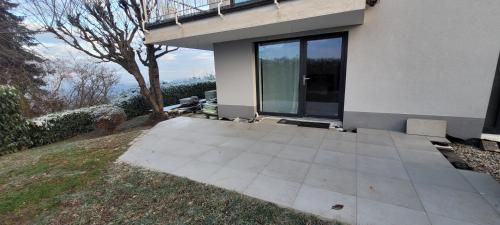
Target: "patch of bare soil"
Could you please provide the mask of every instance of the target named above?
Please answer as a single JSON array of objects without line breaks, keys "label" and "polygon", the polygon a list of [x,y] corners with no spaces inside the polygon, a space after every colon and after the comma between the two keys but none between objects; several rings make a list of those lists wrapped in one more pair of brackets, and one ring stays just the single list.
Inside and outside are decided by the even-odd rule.
[{"label": "patch of bare soil", "polygon": [[453,147],[453,151],[471,167],[475,171],[481,172],[488,173],[498,181],[500,182],[500,153],[488,151],[484,151],[473,146],[462,144],[454,143],[450,145]]}]

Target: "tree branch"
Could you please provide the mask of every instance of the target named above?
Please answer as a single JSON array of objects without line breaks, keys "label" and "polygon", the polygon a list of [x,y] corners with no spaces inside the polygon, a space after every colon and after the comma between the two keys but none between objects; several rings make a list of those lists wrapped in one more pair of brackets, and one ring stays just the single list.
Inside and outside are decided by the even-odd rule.
[{"label": "tree branch", "polygon": [[[155,55],[154,57],[157,59],[168,53],[175,51],[179,49],[179,47],[177,47],[173,49],[169,50],[167,45],[166,48],[163,52],[159,52],[161,53]],[[160,48],[161,50],[161,45]]]},{"label": "tree branch", "polygon": [[136,50],[136,52],[138,56],[139,59],[143,65],[147,67],[148,65],[149,67],[149,62],[148,60],[143,58],[142,55],[142,50],[138,49],[140,50]]}]

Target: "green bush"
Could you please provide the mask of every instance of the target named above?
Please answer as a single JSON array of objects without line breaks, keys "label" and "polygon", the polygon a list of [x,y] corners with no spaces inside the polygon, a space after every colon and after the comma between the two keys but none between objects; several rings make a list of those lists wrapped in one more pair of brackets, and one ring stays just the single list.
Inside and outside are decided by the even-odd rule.
[{"label": "green bush", "polygon": [[[180,99],[193,96],[197,96],[200,98],[204,98],[205,91],[214,90],[216,89],[216,85],[215,81],[211,80],[207,80],[205,81],[200,81],[183,84],[173,84],[165,83],[161,86],[164,101],[164,105],[167,106],[178,104]],[[127,91],[120,94],[119,98],[114,100],[114,105],[118,106],[124,110],[128,118],[144,115],[150,112],[151,108],[147,102],[136,88],[131,90]]]},{"label": "green bush", "polygon": [[147,114],[150,110],[151,108],[149,104],[147,102],[142,96],[138,90],[131,90],[121,94],[119,98],[114,101],[114,105],[118,106],[124,110],[128,118],[131,118]]},{"label": "green bush", "polygon": [[53,117],[42,122],[29,122],[30,132],[29,137],[32,141],[32,146],[39,146],[52,143],[71,137],[75,136],[78,134],[89,132],[95,129],[95,121],[93,117],[90,113],[86,112],[76,112],[72,113],[68,113]]},{"label": "green bush", "polygon": [[116,106],[110,104],[106,104],[71,110],[49,114],[30,120],[30,130],[31,132],[30,137],[33,143],[33,146],[38,146],[55,142],[83,133],[89,132],[95,129],[97,121],[101,121],[101,123],[109,118],[113,118],[117,116],[121,116],[125,117],[125,113],[124,110]]},{"label": "green bush", "polygon": [[205,82],[200,82],[188,84],[175,85],[165,86],[162,87],[162,91],[164,99],[164,105],[167,106],[171,105],[178,104],[180,99],[189,97],[193,96],[197,96],[200,98],[204,98],[204,93],[207,91],[216,89],[216,83],[213,81],[203,81]]},{"label": "green bush", "polygon": [[5,153],[12,152],[27,146],[31,145],[30,139],[25,135],[29,133],[29,128],[28,123],[22,115],[21,103],[21,99],[20,94],[16,89],[10,86],[0,86],[0,151],[0,155]]},{"label": "green bush", "polygon": [[37,118],[33,120],[28,120],[22,116],[21,99],[19,92],[15,88],[8,86],[0,86],[0,155],[13,152],[27,148],[48,144],[58,141],[83,133],[93,130],[96,118],[95,112],[102,113],[113,110],[103,110],[97,107],[91,109],[86,111],[82,110],[71,112],[56,113]]}]

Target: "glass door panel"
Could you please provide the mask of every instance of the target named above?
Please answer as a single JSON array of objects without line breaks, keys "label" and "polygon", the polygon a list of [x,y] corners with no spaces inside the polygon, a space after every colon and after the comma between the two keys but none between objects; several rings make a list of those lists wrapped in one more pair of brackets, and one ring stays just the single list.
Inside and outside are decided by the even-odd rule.
[{"label": "glass door panel", "polygon": [[318,39],[306,41],[306,52],[307,56],[306,61],[306,71],[303,80],[305,87],[305,116],[339,117],[340,111],[341,95],[342,53],[342,37],[335,37],[337,38]]},{"label": "glass door panel", "polygon": [[293,40],[291,41],[284,41],[268,43],[262,43],[258,45],[258,70],[260,93],[260,111],[268,113],[289,114],[298,114],[299,102],[300,59],[300,40]]}]

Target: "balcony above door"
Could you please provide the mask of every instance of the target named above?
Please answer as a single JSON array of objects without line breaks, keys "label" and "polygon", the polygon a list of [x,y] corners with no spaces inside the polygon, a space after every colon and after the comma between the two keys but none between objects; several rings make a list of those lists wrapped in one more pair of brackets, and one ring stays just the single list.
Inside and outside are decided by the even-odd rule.
[{"label": "balcony above door", "polygon": [[362,24],[367,0],[229,0],[158,0],[146,27],[149,32],[146,36],[146,43],[158,43],[181,47],[211,50],[214,43],[255,38],[329,28]]}]

